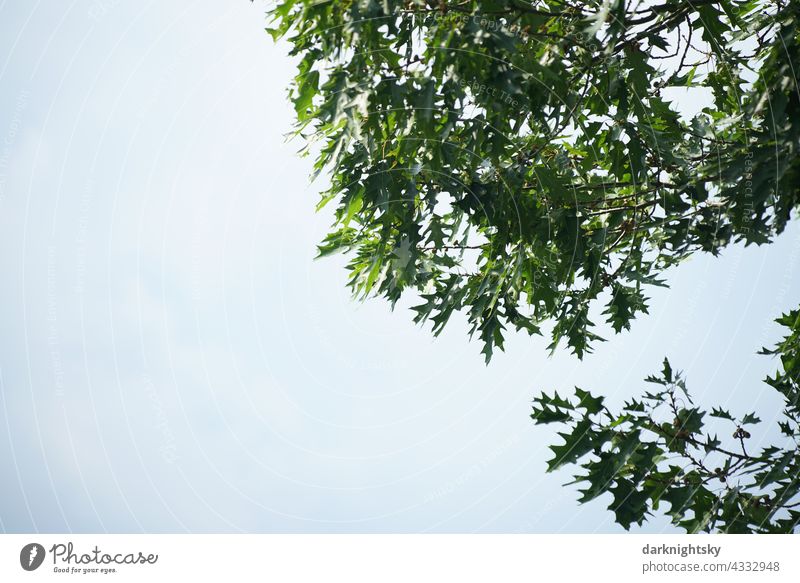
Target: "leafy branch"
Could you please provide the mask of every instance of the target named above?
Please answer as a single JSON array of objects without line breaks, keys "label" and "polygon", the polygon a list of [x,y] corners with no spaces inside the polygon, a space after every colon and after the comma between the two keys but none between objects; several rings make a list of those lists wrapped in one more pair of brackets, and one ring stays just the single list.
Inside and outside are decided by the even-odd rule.
[{"label": "leafy branch", "polygon": [[[776,348],[761,353],[780,356],[783,370],[764,381],[784,395],[783,419],[777,423],[783,436],[793,439],[788,446],[770,445],[750,454],[747,444],[761,422],[754,412],[737,417],[721,407],[715,407],[709,412],[694,405],[682,374],[674,371],[666,358],[661,373],[645,380],[658,388],[625,403],[620,412],[614,412],[604,404],[604,398],[578,388],[572,399],[543,393],[535,399],[532,417],[537,424],[559,423],[567,427],[559,434],[565,442],[549,447],[555,456],[548,462],[548,471],[579,463],[583,471],[575,476],[574,483],[587,484],[579,501],[586,503],[608,492],[614,497],[610,506],[618,523],[627,530],[634,524],[640,524],[659,511],[667,512],[674,524],[690,532],[760,533],[795,532],[800,522],[800,512],[794,510],[800,503],[800,450],[797,445],[800,423],[800,310],[795,310],[777,321],[791,331]],[[723,430],[730,436],[726,444],[718,436]],[[707,427],[708,419],[716,421],[713,430]]]}]

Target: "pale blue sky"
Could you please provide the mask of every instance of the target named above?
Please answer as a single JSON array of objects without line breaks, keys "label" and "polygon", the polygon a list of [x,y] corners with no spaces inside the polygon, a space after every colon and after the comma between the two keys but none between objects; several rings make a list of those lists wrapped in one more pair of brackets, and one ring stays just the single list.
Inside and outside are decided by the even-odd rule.
[{"label": "pale blue sky", "polygon": [[[779,400],[758,381],[775,364],[754,351],[777,338],[771,319],[798,302],[800,231],[793,226],[773,245],[760,249],[730,248],[722,258],[698,257],[668,274],[672,287],[653,297],[651,314],[580,362],[563,350],[548,359],[545,340],[510,335],[506,350],[485,367],[478,344],[467,341],[463,320],[456,320],[438,340],[412,323],[407,301],[393,313],[382,300],[357,305],[349,298],[342,258],[311,260],[331,217],[313,212],[322,183],[308,183],[310,160],[295,155],[301,144],[284,142],[293,118],[285,92],[293,66],[264,32],[264,5],[243,0],[208,2],[0,2],[0,393],[0,531],[220,532],[617,532],[605,500],[579,507],[567,473],[543,473],[555,427],[536,428],[529,419],[531,397],[542,388],[568,391],[575,384],[606,394],[615,404],[643,388],[641,378],[657,370],[665,353],[686,372],[702,404],[727,403],[732,409],[772,411]],[[648,531],[669,530],[665,520],[654,520]]]}]

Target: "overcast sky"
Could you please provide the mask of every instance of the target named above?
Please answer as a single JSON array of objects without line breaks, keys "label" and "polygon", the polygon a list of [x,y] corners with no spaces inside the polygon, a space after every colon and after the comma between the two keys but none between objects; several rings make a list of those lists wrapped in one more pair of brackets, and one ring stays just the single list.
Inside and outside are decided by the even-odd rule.
[{"label": "overcast sky", "polygon": [[[658,370],[665,354],[686,373],[700,404],[726,404],[740,414],[757,408],[767,422],[780,400],[760,380],[776,363],[754,352],[778,338],[772,319],[798,302],[800,231],[792,225],[771,247],[727,249],[721,258],[699,256],[669,273],[671,288],[653,296],[650,313],[581,362],[563,350],[548,358],[545,340],[510,334],[506,350],[485,367],[478,343],[468,341],[463,320],[455,320],[439,339],[412,323],[411,298],[392,312],[382,300],[354,304],[346,289],[342,258],[314,261],[315,247],[331,221],[329,213],[313,213],[323,182],[309,183],[310,160],[297,156],[301,143],[285,141],[293,116],[285,96],[293,64],[264,32],[264,5],[243,0],[187,2],[52,1],[0,2],[0,401],[0,531],[104,532],[618,532],[605,498],[580,507],[568,471],[545,475],[546,446],[556,440],[555,427],[535,427],[529,419],[531,397],[542,389],[569,392],[575,384],[602,393],[614,404],[644,389],[641,378]],[[648,523],[647,531],[670,531],[667,520]]]}]

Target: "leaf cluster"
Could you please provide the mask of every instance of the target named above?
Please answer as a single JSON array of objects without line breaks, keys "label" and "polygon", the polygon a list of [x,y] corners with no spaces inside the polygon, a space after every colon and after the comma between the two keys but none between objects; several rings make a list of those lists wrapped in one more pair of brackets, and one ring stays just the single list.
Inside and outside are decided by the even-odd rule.
[{"label": "leaf cluster", "polygon": [[613,497],[609,509],[614,512],[616,522],[628,530],[632,524],[640,525],[657,512],[665,512],[675,525],[689,532],[760,533],[793,533],[800,522],[800,407],[800,311],[796,310],[777,320],[791,332],[773,349],[762,352],[780,356],[782,371],[764,381],[781,393],[785,401],[779,428],[785,438],[783,446],[750,447],[749,442],[759,437],[761,421],[754,412],[737,417],[723,407],[713,407],[710,413],[693,404],[682,374],[674,371],[666,358],[661,372],[645,380],[655,387],[639,398],[629,400],[619,412],[612,412],[601,398],[579,388],[571,399],[543,393],[535,399],[532,417],[537,424],[559,423],[567,427],[560,435],[564,442],[550,447],[554,456],[548,463],[548,472],[570,464],[580,464],[581,471],[573,482],[584,485],[580,502],[588,502],[606,493]]},{"label": "leaf cluster", "polygon": [[[272,36],[289,40],[299,71],[291,91],[300,134],[317,157],[316,172],[330,172],[332,180],[319,205],[335,203],[335,224],[319,248],[320,255],[348,252],[349,283],[357,297],[381,295],[394,304],[409,289],[422,299],[415,309],[417,322],[430,321],[437,335],[455,312],[464,312],[488,359],[502,344],[508,327],[538,335],[544,322],[552,320],[552,348],[563,340],[580,357],[599,339],[592,307],[600,301],[603,317],[617,333],[629,327],[636,315],[647,311],[646,287],[663,284],[661,273],[697,250],[716,253],[733,241],[762,244],[783,229],[798,201],[800,106],[792,64],[798,61],[798,0],[665,0],[661,3],[554,0],[283,0],[270,12]],[[684,115],[683,100],[709,99],[709,105],[691,116]]]}]

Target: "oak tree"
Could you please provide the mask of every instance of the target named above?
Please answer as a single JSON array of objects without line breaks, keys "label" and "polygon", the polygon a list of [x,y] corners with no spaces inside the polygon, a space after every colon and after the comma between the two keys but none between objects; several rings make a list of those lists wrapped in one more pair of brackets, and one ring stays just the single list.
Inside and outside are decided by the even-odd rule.
[{"label": "oak tree", "polygon": [[[487,363],[510,329],[552,336],[551,349],[563,342],[581,358],[600,338],[597,321],[619,333],[648,308],[648,288],[666,285],[664,271],[695,253],[717,254],[730,244],[764,244],[783,231],[800,201],[800,99],[794,63],[800,63],[799,0],[280,0],[270,12],[270,34],[288,41],[299,68],[290,93],[297,115],[297,132],[315,158],[315,171],[332,179],[318,206],[335,205],[335,222],[319,248],[320,257],[341,251],[348,255],[349,284],[358,297],[383,296],[394,305],[406,292],[418,296],[414,318],[439,334],[455,313],[463,313],[482,344]],[[701,432],[703,414],[691,406],[680,379],[665,366],[660,389],[616,415],[605,409],[600,398],[578,392],[578,402],[543,395],[537,406],[537,422],[560,421],[569,424],[568,443],[558,447],[551,469],[595,453],[587,472],[587,500],[607,490],[615,495],[618,522],[629,527],[667,500],[678,523],[690,530],[783,530],[797,515],[784,504],[798,490],[784,480],[799,467],[789,448],[756,455],[728,449]],[[734,476],[753,471],[773,493],[731,486]],[[733,419],[741,445],[752,418]],[[662,467],[662,455],[680,456],[685,464]],[[652,416],[662,405],[675,417],[665,422]],[[713,469],[700,453],[722,457]],[[707,485],[717,479],[725,486],[717,495]],[[653,432],[653,440],[638,448],[643,432]]]}]

